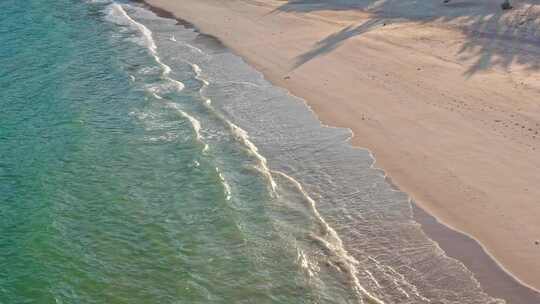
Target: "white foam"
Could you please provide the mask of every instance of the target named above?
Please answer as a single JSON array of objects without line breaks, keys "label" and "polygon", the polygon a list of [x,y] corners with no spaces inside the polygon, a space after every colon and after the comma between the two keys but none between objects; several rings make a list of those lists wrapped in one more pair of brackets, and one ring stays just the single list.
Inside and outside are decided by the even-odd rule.
[{"label": "white foam", "polygon": [[262,156],[259,152],[257,147],[252,143],[246,131],[237,126],[228,120],[224,119],[228,124],[235,138],[247,147],[251,154],[255,156],[259,162],[259,166],[257,167],[262,174],[268,179],[271,189],[271,193],[276,196],[277,185],[273,177],[269,168],[268,167],[266,158]]},{"label": "white foam", "polygon": [[137,40],[139,44],[147,48],[150,52],[156,62],[161,66],[162,70],[162,76],[169,81],[175,83],[179,91],[183,90],[184,86],[182,82],[176,80],[168,76],[172,70],[169,66],[162,62],[160,57],[158,56],[157,47],[152,35],[153,33],[147,27],[131,18],[121,5],[117,3],[110,4],[109,14],[107,16],[108,20],[112,22],[120,25],[129,26],[141,34],[141,39]]},{"label": "white foam", "polygon": [[179,110],[180,113],[189,120],[195,132],[197,140],[201,140],[201,138],[202,138],[200,133],[201,125],[199,121],[192,116],[181,110]]},{"label": "white foam", "polygon": [[257,169],[269,181],[271,195],[276,196],[277,185],[268,167],[266,158],[260,154],[257,147],[250,140],[247,132],[230,121],[212,107],[210,99],[205,97],[202,93],[203,89],[211,83],[202,77],[202,69],[196,64],[191,63],[191,65],[197,79],[203,83],[203,86],[200,91],[200,94],[204,101],[204,105],[218,118],[228,125],[235,139],[242,143],[253,156],[255,156],[258,161]]},{"label": "white foam", "polygon": [[[147,89],[156,99],[163,100],[163,97],[159,94],[168,93],[172,90],[180,91],[184,89],[184,84],[181,82],[168,76],[172,71],[170,67],[164,63],[158,55],[157,46],[154,40],[152,31],[142,24],[136,21],[124,10],[123,6],[117,3],[114,3],[109,6],[108,20],[116,24],[130,27],[141,34],[140,39],[136,41],[141,45],[147,48],[154,59],[162,69],[162,78],[169,82],[165,84],[147,86]],[[169,101],[168,106],[175,109],[190,122],[195,133],[197,140],[203,144],[202,152],[207,152],[209,148],[208,144],[203,141],[200,130],[201,130],[201,125],[199,121],[191,115],[180,109],[177,104],[170,102]],[[153,67],[146,67],[138,71],[142,74],[150,74],[154,72]],[[170,40],[176,41],[175,37],[171,36]],[[191,47],[201,52],[202,51],[192,46]],[[204,83],[208,86],[208,81]]]},{"label": "white foam", "polygon": [[226,181],[224,177],[220,171],[218,167],[215,168],[219,178],[223,186],[226,200],[231,200],[232,196],[231,195],[231,188],[229,184]]},{"label": "white foam", "polygon": [[210,82],[206,79],[202,77],[202,71],[200,67],[196,64],[191,64],[192,68],[196,75],[196,79],[197,79],[202,82],[204,86],[209,86],[210,84]]},{"label": "white foam", "polygon": [[164,98],[162,97],[156,93],[151,91],[151,94],[157,99],[163,100],[162,99]]},{"label": "white foam", "polygon": [[191,115],[182,110],[178,104],[171,102],[167,102],[167,106],[174,109],[189,121],[195,133],[196,139],[203,145],[202,152],[207,152],[209,148],[208,144],[204,141],[202,137],[201,132],[202,127],[200,121]]},{"label": "white foam", "polygon": [[357,275],[358,271],[356,267],[359,263],[355,258],[348,253],[344,247],[341,239],[337,233],[323,218],[316,207],[316,203],[303,188],[301,184],[292,177],[280,171],[275,171],[274,169],[273,173],[283,176],[296,186],[297,190],[301,193],[308,202],[315,217],[317,219],[324,229],[326,234],[324,237],[313,235],[313,238],[318,241],[338,259],[340,270],[344,271],[348,274],[353,286],[353,289],[357,294],[361,302],[364,303],[364,299],[368,301],[367,303],[379,304],[383,304],[385,303],[366,290],[361,284]]},{"label": "white foam", "polygon": [[301,249],[297,248],[297,262],[300,266],[307,274],[310,278],[314,277],[315,275],[314,271],[312,270],[312,266],[308,259],[306,255]]}]

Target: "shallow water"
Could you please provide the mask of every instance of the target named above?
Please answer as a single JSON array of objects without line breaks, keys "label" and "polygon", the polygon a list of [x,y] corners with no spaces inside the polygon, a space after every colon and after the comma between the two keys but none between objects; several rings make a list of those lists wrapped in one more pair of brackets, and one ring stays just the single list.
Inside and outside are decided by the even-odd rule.
[{"label": "shallow water", "polygon": [[349,130],[323,127],[302,101],[277,88],[215,40],[173,20],[161,18],[138,4],[127,2],[58,0],[54,1],[34,0],[24,3],[8,0],[0,2],[0,194],[0,303],[499,303],[485,294],[462,264],[448,257],[426,237],[413,220],[408,196],[391,188],[381,171],[373,168],[373,160],[368,150],[354,149],[348,144]]}]

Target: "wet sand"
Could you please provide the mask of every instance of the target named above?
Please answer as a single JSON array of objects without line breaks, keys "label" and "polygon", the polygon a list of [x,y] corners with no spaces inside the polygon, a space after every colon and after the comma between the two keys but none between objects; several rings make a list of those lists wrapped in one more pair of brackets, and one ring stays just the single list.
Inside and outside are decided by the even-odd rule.
[{"label": "wet sand", "polygon": [[[255,67],[274,83],[305,99],[325,124],[349,128],[355,133],[352,144],[370,149],[377,159],[377,166],[385,170],[399,188],[410,194],[419,205],[444,223],[477,239],[489,254],[482,254],[482,246],[458,257],[462,247],[473,248],[456,236],[450,240],[444,229],[432,229],[433,225],[425,225],[425,229],[449,254],[463,261],[490,291],[516,290],[516,280],[535,288],[540,287],[540,219],[540,153],[540,106],[538,99],[540,88],[540,51],[537,19],[538,10],[517,2],[513,11],[503,15],[494,1],[484,1],[452,3],[448,6],[426,1],[426,10],[404,6],[409,1],[393,2],[386,6],[371,8],[361,1],[353,7],[326,1],[323,6],[299,0],[293,5],[285,1],[147,0],[152,4],[196,25],[202,32],[215,36]],[[517,278],[504,279],[498,264],[489,260],[489,255]],[[515,291],[527,301],[528,291]]]},{"label": "wet sand", "polygon": [[512,304],[517,304],[540,303],[540,293],[522,284],[504,270],[491,258],[477,241],[470,237],[454,230],[438,222],[436,218],[432,216],[413,203],[414,219],[422,225],[423,231],[443,249],[447,255],[460,261],[470,270],[481,285],[485,292],[494,297],[503,299]]}]

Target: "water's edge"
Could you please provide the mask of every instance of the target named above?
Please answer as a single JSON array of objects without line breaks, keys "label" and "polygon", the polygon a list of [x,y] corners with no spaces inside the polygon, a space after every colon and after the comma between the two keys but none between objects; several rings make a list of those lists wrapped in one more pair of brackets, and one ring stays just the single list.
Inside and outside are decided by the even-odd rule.
[{"label": "water's edge", "polygon": [[[411,204],[414,220],[420,224],[422,231],[444,251],[446,255],[461,262],[472,272],[483,288],[489,295],[503,299],[511,303],[532,303],[540,300],[540,292],[522,281],[502,266],[486,249],[477,239],[446,224],[434,215],[429,213],[416,203],[411,195],[407,193]],[[176,20],[179,25],[192,29],[198,33],[209,38],[226,47],[226,43],[216,37],[200,31],[195,24],[179,17],[167,10],[149,3],[143,0],[131,0],[143,5],[160,17]],[[387,178],[387,182],[397,191],[404,192],[392,180],[383,169],[375,166],[376,158],[367,148],[353,146],[357,148],[369,151],[373,160],[373,166],[377,169],[383,171]],[[309,105],[309,103],[300,97],[296,97],[304,102],[307,107],[316,115]],[[242,57],[232,49],[227,49],[239,57]],[[324,127],[331,127],[324,124],[320,122]],[[350,129],[352,139],[354,135]],[[352,145],[349,138],[348,142]],[[267,81],[271,82],[267,77]]]},{"label": "water's edge", "polygon": [[443,223],[435,216],[422,209],[419,205],[412,201],[414,220],[421,224],[422,229],[427,236],[436,242],[439,246],[448,256],[458,260],[466,266],[475,276],[482,286],[485,291],[490,295],[507,300],[510,303],[536,303],[540,302],[540,293],[533,288],[528,286],[503,267],[484,247],[480,242],[469,235],[453,228]]}]

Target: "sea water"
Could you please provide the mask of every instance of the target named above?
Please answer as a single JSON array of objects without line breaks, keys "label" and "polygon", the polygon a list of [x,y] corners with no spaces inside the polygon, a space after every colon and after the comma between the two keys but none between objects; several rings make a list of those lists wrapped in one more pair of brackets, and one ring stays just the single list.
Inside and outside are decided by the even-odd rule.
[{"label": "sea water", "polygon": [[62,0],[0,1],[0,304],[25,303],[389,303],[503,303],[486,295],[471,274],[459,261],[448,258],[436,244],[426,237],[412,216],[409,198],[389,185],[368,151],[350,147],[351,131],[323,126],[303,101],[270,84],[263,76],[211,37],[201,34],[185,23],[159,17],[145,7],[133,2]]}]

